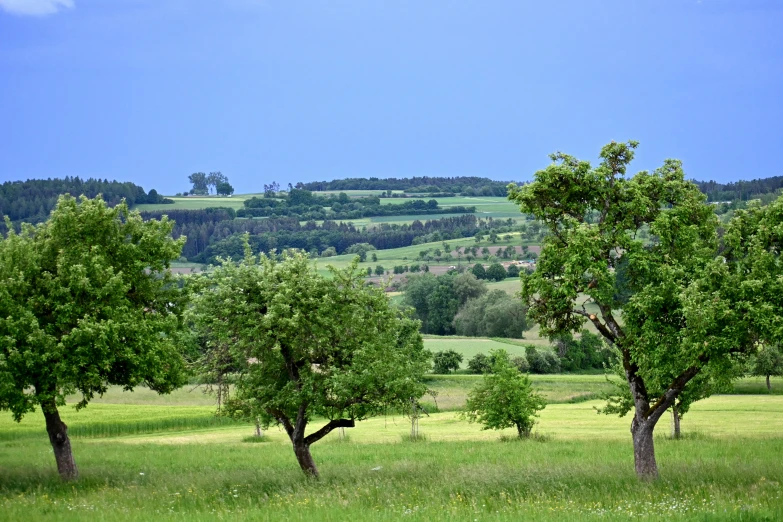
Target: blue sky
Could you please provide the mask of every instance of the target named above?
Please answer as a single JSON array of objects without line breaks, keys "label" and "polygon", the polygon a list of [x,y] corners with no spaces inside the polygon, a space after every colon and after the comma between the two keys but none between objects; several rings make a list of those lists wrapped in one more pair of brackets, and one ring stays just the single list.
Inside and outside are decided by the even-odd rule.
[{"label": "blue sky", "polygon": [[668,156],[683,159],[688,177],[724,181],[783,175],[783,164],[769,160],[783,149],[783,1],[656,0],[450,1],[428,0],[0,0],[0,181],[73,175],[133,181],[168,194],[188,189],[188,173],[221,170],[240,193],[261,190],[263,184],[363,176],[476,175],[524,181],[550,161],[546,155],[558,149],[592,161],[607,141],[634,139],[641,142],[633,170],[654,169]]}]

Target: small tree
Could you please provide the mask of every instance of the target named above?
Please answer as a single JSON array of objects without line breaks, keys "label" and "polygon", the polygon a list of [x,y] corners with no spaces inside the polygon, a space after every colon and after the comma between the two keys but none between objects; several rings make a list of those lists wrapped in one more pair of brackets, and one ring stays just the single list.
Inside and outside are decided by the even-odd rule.
[{"label": "small tree", "polygon": [[376,265],[375,269],[374,270],[375,274],[379,276],[383,275],[385,271],[384,267],[380,265]]},{"label": "small tree", "polygon": [[533,392],[529,378],[523,374],[511,363],[508,353],[503,350],[495,350],[489,356],[495,360],[491,373],[485,373],[482,383],[471,391],[466,402],[466,408],[463,414],[470,422],[477,422],[483,425],[483,429],[501,429],[516,427],[519,438],[529,437],[538,412],[546,406],[544,398]]},{"label": "small tree", "polygon": [[433,372],[437,374],[447,374],[458,369],[463,360],[462,354],[452,350],[447,350],[445,351],[440,351],[435,353],[433,357]]},{"label": "small tree", "polygon": [[[354,427],[355,422],[384,412],[391,408],[404,409],[411,400],[421,397],[426,389],[421,379],[429,366],[429,352],[425,351],[418,329],[419,324],[391,305],[383,290],[366,285],[356,260],[347,270],[331,269],[331,277],[322,277],[304,255],[296,253],[285,254],[280,261],[270,256],[253,257],[246,243],[246,255],[241,263],[225,262],[212,272],[195,277],[191,283],[195,301],[189,317],[211,346],[229,345],[238,369],[233,412],[249,419],[260,418],[262,425],[279,424],[288,435],[299,465],[306,475],[317,477],[318,472],[309,447],[337,428]],[[307,434],[309,425],[317,417],[327,421],[319,428]]]},{"label": "small tree", "polygon": [[755,356],[752,367],[752,374],[756,376],[761,376],[766,378],[766,383],[767,389],[771,392],[770,376],[779,376],[783,375],[783,357],[776,346],[768,345],[762,347]]},{"label": "small tree", "polygon": [[491,366],[492,368],[490,357],[482,353],[478,353],[472,358],[468,362],[468,371],[473,374],[482,374],[491,371]]},{"label": "small tree", "polygon": [[481,280],[486,279],[487,279],[487,276],[486,271],[484,267],[481,263],[476,263],[471,269],[471,271],[477,279]]},{"label": "small tree", "polygon": [[216,193],[220,195],[224,195],[226,196],[234,194],[234,188],[226,181],[216,184]]},{"label": "small tree", "polygon": [[61,420],[58,407],[65,405],[65,397],[74,393],[82,394],[76,408],[84,408],[94,396],[103,394],[111,384],[130,390],[141,384],[164,394],[184,383],[184,364],[178,348],[180,296],[169,270],[169,263],[179,257],[185,239],[175,240],[171,238],[173,223],[166,218],[144,222],[137,212],[130,212],[125,202],[110,209],[100,197],[90,200],[82,196],[79,200],[66,195],[60,197],[48,220],[37,226],[23,225],[21,233],[16,235],[8,221],[9,236],[0,242],[0,409],[10,409],[16,422],[40,405],[59,472],[64,479],[74,479],[78,473],[72,452],[66,424]]},{"label": "small tree", "polygon": [[357,243],[350,246],[345,250],[345,254],[355,254],[359,256],[360,262],[365,262],[367,259],[367,253],[376,250],[374,246],[368,243]]},{"label": "small tree", "polygon": [[507,275],[507,273],[503,266],[499,263],[492,263],[486,271],[486,279],[494,281],[501,281],[505,279]]}]

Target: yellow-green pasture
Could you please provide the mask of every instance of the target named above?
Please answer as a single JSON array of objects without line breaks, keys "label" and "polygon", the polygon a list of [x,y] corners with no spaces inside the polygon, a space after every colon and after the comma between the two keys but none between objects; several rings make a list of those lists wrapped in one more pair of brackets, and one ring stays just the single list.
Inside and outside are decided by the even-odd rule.
[{"label": "yellow-green pasture", "polygon": [[320,481],[307,480],[298,469],[287,437],[277,428],[268,429],[264,443],[246,443],[253,430],[251,425],[192,427],[113,436],[84,430],[82,426],[126,418],[139,423],[181,413],[165,405],[106,404],[77,412],[63,407],[63,418],[76,433],[72,443],[81,476],[75,483],[60,482],[39,412],[24,420],[25,436],[9,437],[9,432],[21,429],[6,416],[0,420],[0,520],[8,520],[390,520],[684,520],[780,520],[783,515],[781,454],[783,449],[783,396],[718,396],[696,403],[683,420],[684,440],[668,440],[669,419],[663,418],[655,435],[661,479],[641,485],[634,476],[629,419],[598,415],[593,408],[601,403],[551,404],[541,412],[533,440],[514,441],[514,430],[486,431],[460,418],[455,412],[434,413],[419,420],[424,441],[408,442],[410,424],[406,417],[390,415],[361,422],[347,432],[347,441],[334,432],[312,447],[322,477]]}]

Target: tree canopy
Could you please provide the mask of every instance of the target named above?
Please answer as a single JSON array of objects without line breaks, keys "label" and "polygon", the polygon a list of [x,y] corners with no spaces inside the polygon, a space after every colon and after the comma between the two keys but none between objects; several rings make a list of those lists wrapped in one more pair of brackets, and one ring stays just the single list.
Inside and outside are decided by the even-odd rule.
[{"label": "tree canopy", "polygon": [[77,407],[83,407],[97,394],[103,394],[109,385],[119,385],[128,390],[143,384],[159,392],[167,392],[184,383],[184,366],[177,342],[180,325],[180,296],[169,271],[169,262],[178,258],[183,241],[171,239],[172,222],[165,219],[143,222],[138,213],[129,211],[125,202],[110,209],[103,200],[61,196],[49,219],[38,226],[24,225],[19,235],[12,231],[0,242],[0,298],[0,408],[10,410],[17,421],[38,406],[42,408],[59,471],[65,479],[77,476],[65,425],[60,419],[58,410],[68,394],[79,393],[82,397]]},{"label": "tree canopy", "polygon": [[[194,278],[192,289],[194,296],[190,318],[211,349],[228,346],[238,373],[232,410],[243,416],[260,417],[263,423],[281,425],[289,436],[301,468],[307,475],[318,476],[318,471],[310,454],[310,446],[336,428],[353,427],[355,422],[394,408],[404,408],[412,400],[421,397],[426,389],[421,379],[429,366],[429,353],[424,350],[417,322],[392,306],[382,290],[366,285],[356,262],[346,270],[333,270],[330,278],[322,277],[304,255],[297,253],[283,256],[281,260],[267,256],[253,257],[246,247],[246,257],[239,263],[227,261],[210,273]],[[327,420],[320,428],[305,436],[305,430],[315,417]]]},{"label": "tree canopy", "polygon": [[[731,367],[733,354],[747,350],[751,343],[748,321],[734,305],[736,301],[726,292],[729,264],[718,258],[717,218],[695,185],[685,180],[681,162],[669,159],[655,172],[642,171],[633,176],[626,176],[637,142],[607,144],[600,152],[601,163],[597,166],[560,152],[552,155],[553,164],[535,174],[535,181],[525,186],[510,186],[509,198],[519,204],[523,212],[532,214],[549,229],[534,273],[522,277],[522,296],[529,306],[529,316],[540,325],[542,334],[553,336],[567,332],[578,332],[589,319],[602,336],[618,349],[635,410],[632,426],[636,473],[643,478],[657,477],[652,431],[659,418],[689,386],[698,373],[709,370],[718,374]],[[627,262],[626,278],[630,296],[627,300],[618,299],[617,267]],[[598,313],[587,310],[587,303],[597,304]],[[649,240],[642,239],[641,231],[649,231]]]}]

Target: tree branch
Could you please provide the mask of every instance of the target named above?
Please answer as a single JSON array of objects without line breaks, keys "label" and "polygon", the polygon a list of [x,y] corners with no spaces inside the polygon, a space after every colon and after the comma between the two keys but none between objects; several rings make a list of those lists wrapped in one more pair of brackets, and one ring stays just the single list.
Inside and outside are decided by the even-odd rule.
[{"label": "tree branch", "polygon": [[646,412],[644,416],[650,419],[657,420],[676,399],[690,380],[694,378],[701,370],[704,364],[709,361],[709,357],[703,354],[697,359],[703,364],[700,366],[691,366],[684,371],[672,382],[667,389]]},{"label": "tree branch", "polygon": [[304,438],[304,444],[311,445],[324,437],[333,430],[337,428],[351,428],[355,427],[355,421],[352,419],[336,419],[331,421],[317,431]]}]

